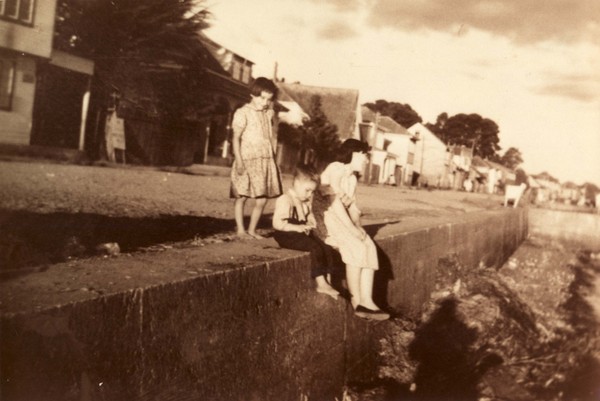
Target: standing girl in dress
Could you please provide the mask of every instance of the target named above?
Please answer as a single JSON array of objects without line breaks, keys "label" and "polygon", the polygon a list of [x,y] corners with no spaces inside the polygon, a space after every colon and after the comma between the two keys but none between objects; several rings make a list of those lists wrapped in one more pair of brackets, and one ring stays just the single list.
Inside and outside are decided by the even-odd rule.
[{"label": "standing girl in dress", "polygon": [[[268,198],[278,197],[282,192],[280,174],[274,159],[274,150],[276,145],[272,126],[273,110],[269,107],[277,94],[277,88],[271,80],[261,77],[255,80],[250,88],[251,94],[251,101],[235,112],[232,123],[233,135],[233,147],[234,161],[231,173],[231,191],[230,196],[235,199],[234,210],[237,232],[240,237],[264,238],[256,232],[257,224],[262,214]],[[251,214],[247,232],[244,225],[244,207],[248,198],[255,199],[255,204]]]},{"label": "standing girl in dress", "polygon": [[373,300],[373,294],[374,274],[379,268],[376,246],[363,228],[360,221],[361,212],[357,206],[355,194],[357,183],[356,173],[362,173],[366,165],[369,146],[364,142],[354,139],[348,139],[342,144],[337,156],[337,161],[329,164],[321,174],[321,186],[320,193],[317,198],[327,200],[315,203],[315,214],[319,208],[318,203],[326,203],[322,214],[324,229],[321,234],[325,237],[325,243],[339,250],[346,267],[346,279],[351,298],[351,302],[357,316],[368,319],[381,320],[389,319],[390,315],[380,310]]}]

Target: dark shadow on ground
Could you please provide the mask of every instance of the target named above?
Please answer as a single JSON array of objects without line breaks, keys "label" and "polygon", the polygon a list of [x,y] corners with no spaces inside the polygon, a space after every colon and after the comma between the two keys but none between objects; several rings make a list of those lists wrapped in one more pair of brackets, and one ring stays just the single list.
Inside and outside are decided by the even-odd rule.
[{"label": "dark shadow on ground", "polygon": [[488,367],[474,364],[470,356],[469,348],[475,343],[477,336],[477,329],[468,327],[457,315],[457,299],[446,299],[433,314],[429,320],[419,327],[415,334],[415,338],[409,347],[409,354],[419,365],[415,378],[416,390],[414,399],[423,400],[474,401],[478,399],[477,385],[481,377]]},{"label": "dark shadow on ground", "polygon": [[575,367],[568,375],[567,379],[562,387],[565,399],[580,401],[595,401],[600,399],[600,361],[592,354],[598,350],[600,327],[600,323],[597,319],[593,308],[583,294],[600,290],[595,287],[596,278],[600,273],[600,264],[590,261],[590,251],[579,251],[578,256],[579,263],[570,266],[575,276],[573,281],[569,287],[569,297],[563,306],[567,311],[569,317],[568,321],[574,332],[571,339],[571,346],[584,349],[591,348],[588,353],[577,360]]},{"label": "dark shadow on ground", "polygon": [[[0,211],[0,270],[15,269],[61,262],[73,257],[84,257],[93,255],[97,246],[104,243],[118,243],[122,252],[128,252],[157,244],[183,241],[210,236],[219,233],[234,232],[235,225],[233,220],[206,216],[166,215],[139,218],[112,216],[84,213],[52,213],[46,214],[21,211]],[[266,228],[270,223],[270,217],[264,216],[259,227]]]}]

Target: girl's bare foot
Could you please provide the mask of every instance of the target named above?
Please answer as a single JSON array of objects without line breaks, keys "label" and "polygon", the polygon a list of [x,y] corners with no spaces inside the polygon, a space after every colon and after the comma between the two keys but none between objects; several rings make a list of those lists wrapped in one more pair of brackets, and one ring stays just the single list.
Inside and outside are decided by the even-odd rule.
[{"label": "girl's bare foot", "polygon": [[246,234],[253,238],[258,240],[265,239],[265,237],[255,232],[249,232]]},{"label": "girl's bare foot", "polygon": [[253,237],[248,233],[244,231],[238,231],[236,234],[239,239],[245,240],[249,239],[253,239]]}]

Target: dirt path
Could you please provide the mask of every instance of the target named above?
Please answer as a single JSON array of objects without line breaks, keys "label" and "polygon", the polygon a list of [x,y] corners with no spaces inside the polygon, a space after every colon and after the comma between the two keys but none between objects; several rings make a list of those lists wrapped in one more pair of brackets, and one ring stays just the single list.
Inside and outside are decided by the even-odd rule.
[{"label": "dirt path", "polygon": [[[229,240],[234,228],[232,205],[229,195],[229,169],[209,166],[193,166],[179,172],[143,167],[116,167],[82,166],[40,162],[0,161],[0,264],[5,270],[53,263],[94,254],[98,246],[105,243],[118,243],[121,251],[125,252],[163,245],[180,246],[201,240]],[[358,191],[359,204],[364,212],[364,224],[399,222],[408,229],[429,225],[456,216],[479,210],[501,207],[500,197],[481,194],[468,194],[463,192],[414,190],[405,188],[360,185]],[[268,217],[262,219],[260,229],[268,231],[271,222]],[[274,202],[270,201],[265,211],[268,216],[273,210]],[[288,176],[283,179],[284,189],[290,185],[292,179]]]}]

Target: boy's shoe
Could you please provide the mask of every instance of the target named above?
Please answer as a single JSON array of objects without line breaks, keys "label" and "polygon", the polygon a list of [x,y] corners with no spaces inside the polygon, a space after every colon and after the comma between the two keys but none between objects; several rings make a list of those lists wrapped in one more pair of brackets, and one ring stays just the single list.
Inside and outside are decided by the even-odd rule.
[{"label": "boy's shoe", "polygon": [[359,304],[355,310],[355,315],[362,318],[372,320],[380,320],[378,321],[386,320],[390,318],[390,314],[379,310],[373,310],[365,307]]}]

